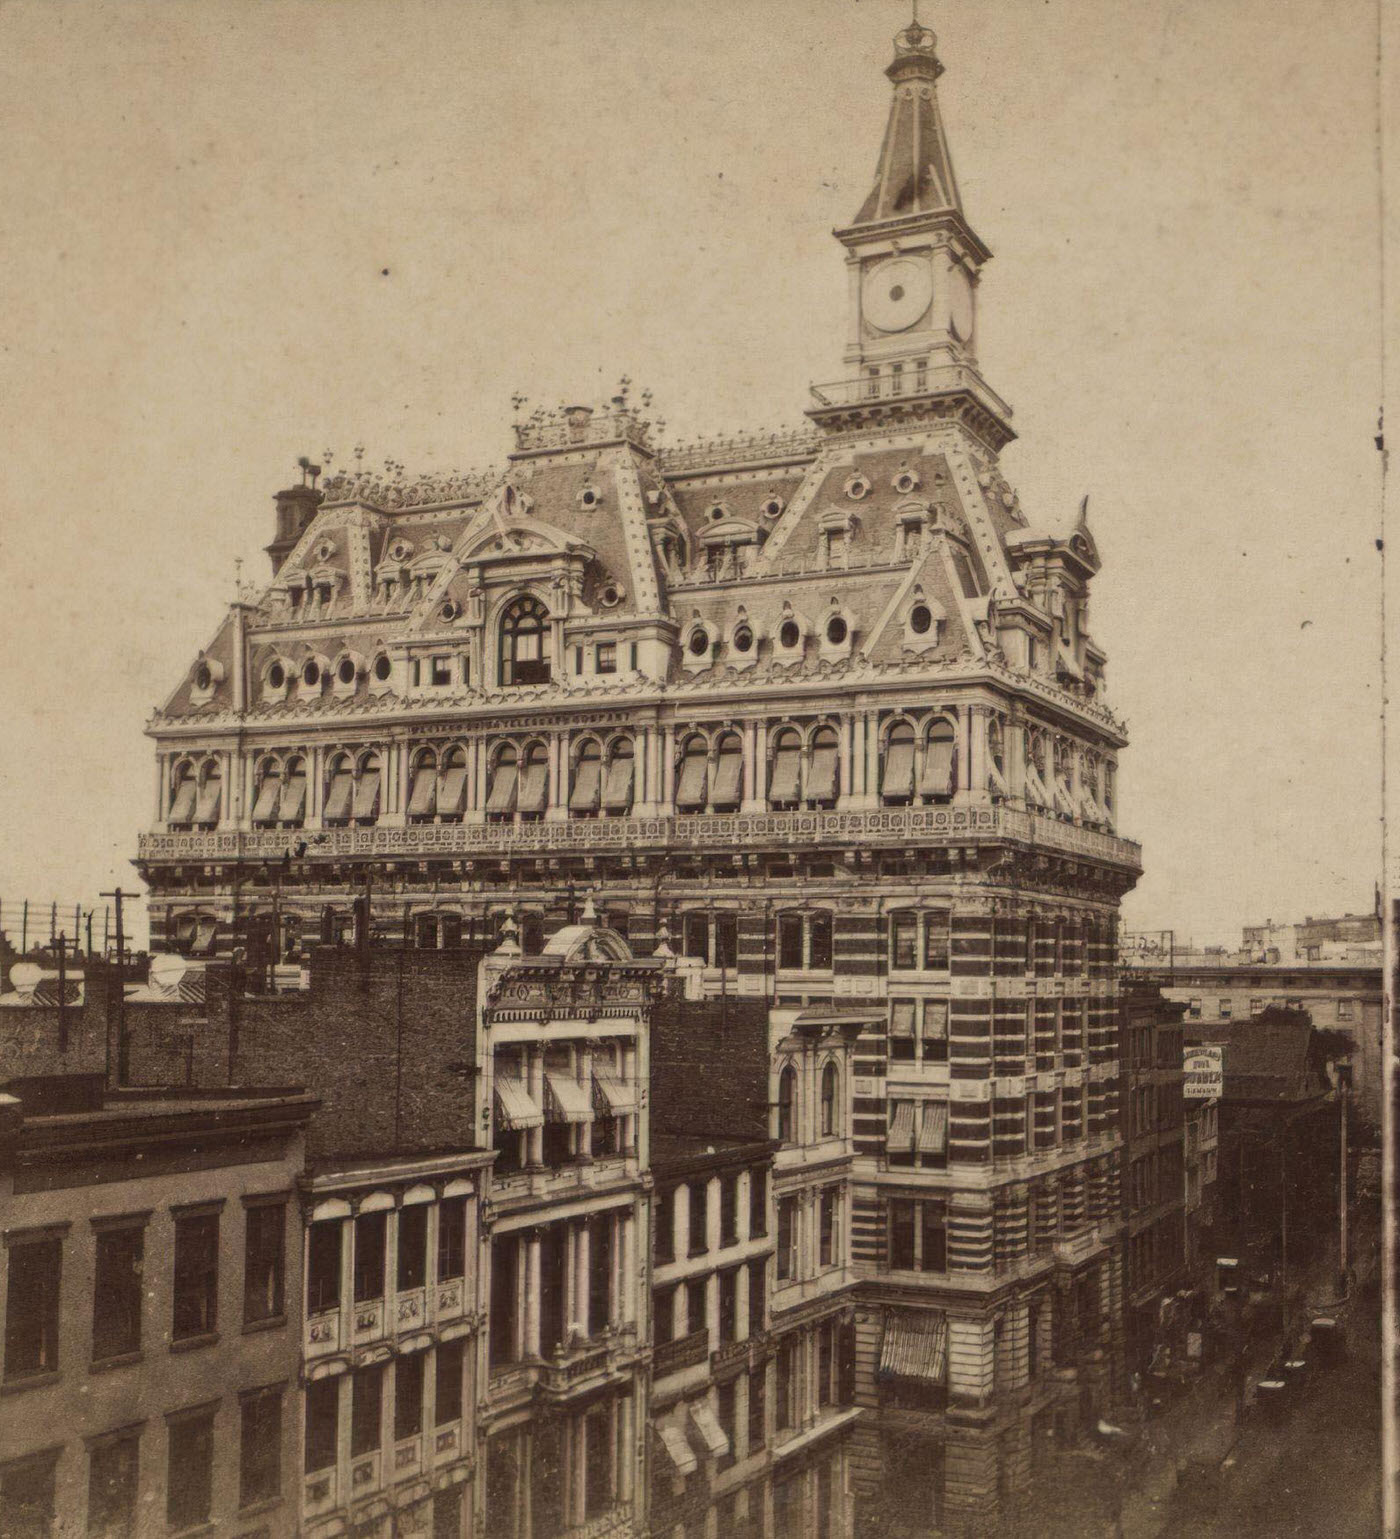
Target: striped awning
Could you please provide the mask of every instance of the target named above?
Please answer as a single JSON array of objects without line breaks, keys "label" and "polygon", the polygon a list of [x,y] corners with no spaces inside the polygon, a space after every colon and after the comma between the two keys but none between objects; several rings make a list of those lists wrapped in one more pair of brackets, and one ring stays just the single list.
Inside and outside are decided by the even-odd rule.
[{"label": "striped awning", "polygon": [[219,778],[211,776],[200,789],[194,820],[200,823],[212,823],[218,820],[221,798],[222,783]]},{"label": "striped awning", "polygon": [[600,761],[596,758],[578,761],[568,804],[571,811],[592,811],[597,809],[599,802],[601,771]]},{"label": "striped awning", "polygon": [[379,808],[380,778],[380,770],[367,768],[361,772],[355,788],[353,817],[357,820],[371,820],[377,817]]},{"label": "striped awning", "polygon": [[171,808],[168,821],[177,824],[192,822],[199,787],[191,775],[179,783]]},{"label": "striped awning", "polygon": [[913,1037],[915,1033],[915,1002],[911,1000],[896,1000],[891,1003],[890,1026],[890,1036],[895,1037]]},{"label": "striped awning", "polygon": [[890,742],[886,749],[881,786],[881,794],[886,797],[911,797],[913,793],[914,773],[914,747],[912,741]]},{"label": "striped awning", "polygon": [[924,1102],[918,1146],[919,1153],[941,1155],[946,1153],[948,1130],[948,1105],[942,1102]]},{"label": "striped awning", "polygon": [[549,1121],[578,1123],[591,1121],[592,1110],[588,1093],[579,1081],[565,1074],[547,1073],[545,1077]]},{"label": "striped awning", "polygon": [[947,1317],[940,1311],[889,1310],[886,1315],[877,1376],[881,1378],[906,1378],[941,1384],[945,1382],[947,1369]]},{"label": "striped awning", "polygon": [[834,744],[825,744],[814,747],[811,754],[809,781],[806,793],[809,799],[828,800],[836,798],[838,775],[838,746]]},{"label": "striped awning", "polygon": [[704,806],[706,801],[707,759],[702,753],[687,754],[682,761],[675,799],[678,808],[692,809]]},{"label": "striped awning", "polygon": [[671,1425],[662,1425],[657,1429],[661,1440],[678,1473],[684,1476],[693,1473],[698,1467],[698,1460],[690,1447],[684,1431],[680,1427]]},{"label": "striped awning", "polygon": [[435,765],[426,764],[419,767],[414,774],[407,813],[411,816],[430,816],[435,810],[437,783]]},{"label": "striped awning", "polygon": [[281,781],[277,774],[270,773],[265,775],[259,786],[252,814],[252,821],[257,822],[264,822],[276,820],[281,792]]},{"label": "striped awning", "polygon": [[741,799],[743,757],[741,751],[721,752],[717,761],[713,799],[714,806],[721,808],[736,807]]},{"label": "striped awning", "polygon": [[946,795],[951,793],[955,785],[956,757],[956,739],[940,739],[931,736],[925,749],[920,788],[921,794]]},{"label": "striped awning", "polygon": [[517,767],[512,763],[498,765],[493,776],[485,809],[486,813],[508,813],[514,811],[517,780]]},{"label": "striped awning", "polygon": [[438,785],[437,800],[437,812],[446,815],[458,815],[464,810],[467,772],[466,766],[461,764],[450,766],[442,772]]},{"label": "striped awning", "polygon": [[350,816],[354,785],[353,779],[349,771],[342,769],[333,775],[327,790],[323,813],[324,817],[329,820],[343,820]]},{"label": "striped awning", "polygon": [[721,1427],[713,1409],[704,1401],[689,1406],[690,1419],[710,1455],[716,1458],[722,1458],[728,1454],[730,1448],[729,1439]]},{"label": "striped awning", "polygon": [[599,1103],[607,1115],[629,1115],[636,1111],[635,1096],[613,1069],[595,1069],[593,1075],[595,1091],[595,1102]]},{"label": "striped awning", "polygon": [[623,812],[631,807],[633,798],[633,779],[634,761],[631,755],[615,757],[608,768],[604,782],[601,801],[603,809],[610,812]]},{"label": "striped awning", "polygon": [[911,1101],[897,1101],[892,1104],[892,1111],[887,1137],[887,1153],[912,1153],[914,1144],[915,1128],[915,1103]]},{"label": "striped awning", "polygon": [[800,748],[794,747],[783,747],[774,754],[769,786],[769,799],[774,802],[794,801],[798,799],[801,758]]},{"label": "striped awning", "polygon": [[548,781],[548,763],[539,762],[525,764],[520,777],[518,801],[518,811],[536,813],[544,811],[547,803]]},{"label": "striped awning", "polygon": [[513,1131],[542,1126],[544,1119],[543,1113],[522,1081],[515,1077],[498,1075],[494,1084],[498,1124],[506,1130]]},{"label": "striped awning", "polygon": [[299,822],[303,816],[306,797],[306,777],[303,770],[298,769],[288,774],[283,784],[277,815],[280,822]]}]

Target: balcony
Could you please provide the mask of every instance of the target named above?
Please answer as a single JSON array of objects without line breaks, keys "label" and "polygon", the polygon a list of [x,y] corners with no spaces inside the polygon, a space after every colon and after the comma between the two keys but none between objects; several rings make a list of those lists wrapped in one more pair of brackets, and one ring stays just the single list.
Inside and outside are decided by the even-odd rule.
[{"label": "balcony", "polygon": [[423,1436],[417,1435],[396,1442],[393,1454],[393,1479],[397,1481],[418,1474],[423,1466]]},{"label": "balcony", "polygon": [[[1140,845],[1109,833],[1002,806],[930,806],[569,820],[523,824],[463,824],[361,827],[326,830],[307,859],[309,863],[350,858],[491,858],[512,854],[567,855],[663,848],[676,850],[739,849],[768,845],[796,848],[836,847],[901,849],[913,844],[955,844],[973,840],[1003,840],[1113,864],[1135,872],[1141,871]],[[137,842],[140,862],[262,861],[281,858],[286,846],[286,831],[272,830],[144,833]]]},{"label": "balcony", "polygon": [[906,412],[913,403],[956,395],[972,396],[983,409],[1007,424],[1012,416],[1011,407],[989,387],[974,368],[962,364],[943,364],[925,373],[911,367],[896,373],[893,369],[811,386],[812,405],[807,414],[819,422],[829,413],[857,411],[888,415]]},{"label": "balcony", "polygon": [[711,1352],[711,1369],[716,1372],[737,1365],[753,1367],[763,1360],[767,1353],[769,1339],[766,1332],[723,1345]]},{"label": "balcony", "polygon": [[303,1486],[302,1518],[311,1518],[335,1510],[338,1504],[338,1491],[337,1470],[333,1467],[306,1475]]},{"label": "balcony", "polygon": [[570,1163],[554,1169],[520,1171],[493,1176],[490,1192],[492,1202],[500,1206],[528,1199],[563,1196],[579,1191],[607,1188],[635,1177],[635,1159],[631,1156],[604,1156],[585,1163]]},{"label": "balcony", "polygon": [[707,1363],[709,1355],[709,1334],[707,1329],[703,1328],[656,1347],[653,1356],[653,1377],[658,1380],[665,1375]]},{"label": "balcony", "polygon": [[462,1436],[462,1425],[460,1421],[456,1421],[436,1428],[433,1433],[433,1464],[438,1466],[450,1463],[457,1459],[461,1452]]}]

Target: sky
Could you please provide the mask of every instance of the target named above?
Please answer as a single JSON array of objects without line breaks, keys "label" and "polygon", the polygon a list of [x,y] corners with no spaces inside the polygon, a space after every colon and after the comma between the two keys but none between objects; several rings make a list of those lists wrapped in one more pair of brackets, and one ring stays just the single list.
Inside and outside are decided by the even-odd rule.
[{"label": "sky", "polygon": [[[100,889],[137,884],[129,859],[154,809],[154,756],[141,728],[214,632],[237,573],[264,578],[274,491],[294,481],[297,455],[452,470],[502,464],[515,392],[543,406],[610,395],[622,374],[652,394],[668,440],[801,423],[809,383],[841,377],[846,295],[842,253],[829,231],[852,219],[870,184],[886,114],[891,36],[909,17],[902,0],[476,0],[122,0],[6,0],[0,9],[0,577],[0,789],[7,812],[0,903],[91,903]],[[1109,697],[1132,736],[1120,768],[1120,831],[1144,844],[1144,878],[1123,905],[1126,926],[1223,941],[1246,923],[1368,908],[1379,872],[1379,315],[1374,8],[1357,0],[923,0],[946,70],[939,88],[966,215],[995,253],[980,290],[980,362],[1020,432],[1002,459],[1032,524],[1067,531],[1084,494],[1105,567],[1094,585],[1090,627],[1109,655]]]}]

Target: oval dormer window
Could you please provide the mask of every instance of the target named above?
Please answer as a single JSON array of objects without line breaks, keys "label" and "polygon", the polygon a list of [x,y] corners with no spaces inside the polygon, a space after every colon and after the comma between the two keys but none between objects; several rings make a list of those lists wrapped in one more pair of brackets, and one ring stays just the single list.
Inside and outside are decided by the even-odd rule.
[{"label": "oval dormer window", "polygon": [[337,669],[337,678],[341,684],[348,685],[354,682],[356,671],[354,662],[351,658],[345,657],[340,662]]},{"label": "oval dormer window", "polygon": [[872,486],[869,480],[862,474],[856,473],[847,482],[845,488],[846,495],[850,500],[858,501],[863,499],[871,493]]},{"label": "oval dormer window", "polygon": [[775,496],[769,498],[762,504],[761,511],[764,517],[771,519],[777,518],[783,510],[784,505],[782,499]]},{"label": "oval dormer window", "polygon": [[918,604],[910,611],[909,622],[910,631],[918,635],[924,635],[930,630],[932,623],[932,616],[929,607],[923,604]]},{"label": "oval dormer window", "polygon": [[375,660],[373,667],[374,676],[377,681],[384,682],[390,678],[391,672],[391,663],[387,655],[381,654]]},{"label": "oval dormer window", "polygon": [[779,633],[779,642],[784,649],[791,650],[797,648],[801,640],[801,633],[799,625],[795,620],[789,619],[782,624]]},{"label": "oval dormer window", "polygon": [[194,682],[196,689],[202,692],[210,690],[213,683],[212,673],[207,663],[201,662],[195,671]]},{"label": "oval dormer window", "polygon": [[829,644],[836,646],[842,645],[846,642],[848,635],[848,628],[847,623],[841,616],[833,616],[827,621],[826,632],[826,638]]},{"label": "oval dormer window", "polygon": [[280,689],[286,684],[286,672],[281,662],[274,662],[268,672],[267,679],[269,687],[273,689]]},{"label": "oval dormer window", "polygon": [[753,633],[749,625],[741,625],[736,628],[733,637],[733,646],[735,651],[741,653],[748,653],[753,647]]},{"label": "oval dormer window", "polygon": [[579,501],[584,508],[592,508],[598,505],[601,499],[598,490],[591,486],[585,486],[579,494]]},{"label": "oval dormer window", "polygon": [[309,687],[314,687],[319,684],[321,676],[319,666],[315,660],[311,659],[306,662],[302,671],[302,681]]},{"label": "oval dormer window", "polygon": [[702,626],[691,633],[689,641],[689,650],[695,657],[703,656],[709,648],[709,639],[708,634]]},{"label": "oval dormer window", "polygon": [[622,597],[622,592],[619,586],[615,583],[610,582],[603,587],[599,594],[599,601],[602,606],[609,608],[616,607]]}]

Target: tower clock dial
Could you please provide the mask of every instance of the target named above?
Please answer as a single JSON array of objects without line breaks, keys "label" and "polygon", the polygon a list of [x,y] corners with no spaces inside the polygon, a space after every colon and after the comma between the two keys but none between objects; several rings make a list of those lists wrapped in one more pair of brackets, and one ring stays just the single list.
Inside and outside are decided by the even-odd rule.
[{"label": "tower clock dial", "polygon": [[933,295],[933,277],[928,261],[910,257],[897,257],[872,268],[866,275],[863,292],[863,312],[866,319],[876,329],[887,332],[904,331],[913,326],[927,311]]}]

